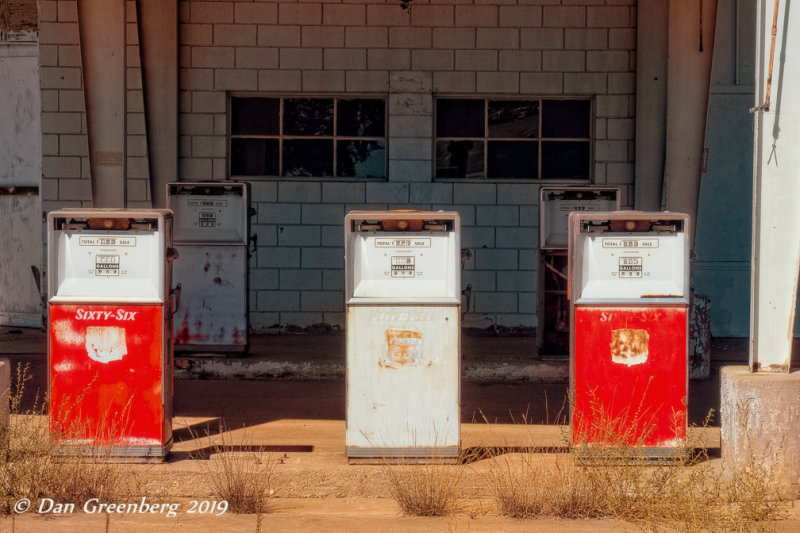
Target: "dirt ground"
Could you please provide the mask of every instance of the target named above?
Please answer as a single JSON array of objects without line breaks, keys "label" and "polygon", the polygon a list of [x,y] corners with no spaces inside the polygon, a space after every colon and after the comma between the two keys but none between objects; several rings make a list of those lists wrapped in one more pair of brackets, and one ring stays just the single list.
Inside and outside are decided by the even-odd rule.
[{"label": "dirt ground", "polygon": [[[58,515],[35,513],[41,502],[32,502],[33,509],[27,513],[0,519],[0,531],[43,532],[213,531],[223,528],[232,531],[374,531],[396,532],[461,531],[477,532],[518,531],[588,532],[592,533],[642,531],[637,525],[611,520],[517,520],[500,517],[480,482],[487,463],[484,459],[449,468],[464,469],[464,498],[456,515],[439,518],[404,517],[392,498],[382,465],[349,465],[344,454],[344,382],[340,380],[311,382],[283,381],[223,381],[177,380],[175,384],[175,447],[165,463],[128,466],[151,487],[158,486],[159,502],[179,504],[174,516],[159,514],[89,514],[80,512],[81,501],[74,513]],[[564,442],[566,426],[550,423],[558,418],[563,402],[564,386],[526,383],[481,385],[465,382],[462,389],[462,448],[475,451],[487,447],[504,448],[511,454],[518,447],[539,447],[539,462],[570,456]],[[234,453],[246,452],[249,446],[265,446],[276,463],[275,478],[276,493],[269,511],[259,521],[257,516],[190,512],[193,500],[216,502],[208,482],[208,469],[198,455],[218,431],[220,419],[233,429],[226,435]],[[791,520],[773,524],[770,531],[800,531],[800,509],[792,511]],[[719,430],[713,427],[703,431],[701,436],[713,452],[719,447]]]},{"label": "dirt ground", "polygon": [[[0,532],[63,532],[67,533],[163,531],[278,531],[493,532],[504,531],[589,532],[593,533],[642,531],[638,525],[611,520],[517,520],[500,517],[481,480],[489,460],[477,460],[450,468],[463,471],[463,494],[457,514],[440,518],[405,517],[391,496],[383,465],[349,465],[344,454],[345,418],[345,382],[341,379],[315,381],[175,380],[174,446],[165,463],[127,466],[148,488],[158,486],[156,502],[176,504],[175,515],[134,513],[104,514],[81,512],[82,501],[73,514],[36,513],[42,501],[33,501],[30,512],[0,518]],[[484,384],[462,381],[462,450],[476,454],[489,447],[515,454],[519,447],[537,448],[536,461],[545,462],[570,456],[565,444],[566,383],[547,384],[524,382]],[[230,453],[240,454],[256,447],[265,447],[275,462],[275,496],[264,516],[191,512],[194,502],[216,502],[208,481],[208,466],[216,457],[202,458],[210,450],[208,436],[215,437],[222,421],[229,429]],[[700,424],[710,409],[719,409],[718,365],[714,365],[711,381],[690,382],[690,423]],[[37,346],[5,352],[4,357],[29,362],[33,377],[29,390],[44,390],[46,379],[45,356]],[[794,502],[787,520],[771,524],[768,531],[800,532],[800,502]],[[719,427],[715,422],[697,435],[708,448],[713,461],[719,461]],[[149,489],[142,497],[151,498]]]}]

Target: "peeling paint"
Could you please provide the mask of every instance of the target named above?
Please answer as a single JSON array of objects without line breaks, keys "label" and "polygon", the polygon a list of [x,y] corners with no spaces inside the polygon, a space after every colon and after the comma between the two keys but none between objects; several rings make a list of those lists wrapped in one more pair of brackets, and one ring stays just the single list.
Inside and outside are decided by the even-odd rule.
[{"label": "peeling paint", "polygon": [[422,333],[411,330],[385,329],[385,336],[386,346],[384,358],[381,362],[381,366],[389,367],[408,366],[415,366],[421,361],[422,355]]},{"label": "peeling paint", "polygon": [[616,329],[611,331],[611,335],[612,339],[610,345],[611,357],[613,362],[630,366],[646,363],[649,352],[649,333],[643,329]]}]

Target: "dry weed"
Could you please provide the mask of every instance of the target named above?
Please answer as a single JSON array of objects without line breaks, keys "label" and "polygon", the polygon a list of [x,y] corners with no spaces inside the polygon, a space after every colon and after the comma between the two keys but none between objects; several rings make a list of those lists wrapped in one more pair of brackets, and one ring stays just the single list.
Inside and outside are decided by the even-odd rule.
[{"label": "dry weed", "polygon": [[259,528],[261,515],[268,512],[269,501],[276,490],[274,485],[276,462],[265,446],[253,444],[250,434],[243,431],[239,440],[235,443],[229,430],[225,427],[224,423],[220,423],[217,435],[212,435],[208,429],[205,436],[201,437],[193,433],[193,438],[205,445],[191,455],[195,459],[201,459],[215,496],[228,502],[230,511],[236,513],[256,513],[259,517]]},{"label": "dry weed", "polygon": [[406,515],[427,516],[444,516],[456,511],[457,491],[462,477],[463,467],[452,465],[452,458],[440,458],[435,457],[420,461],[409,461],[416,464],[391,464],[389,459],[383,466],[392,496]]},{"label": "dry weed", "polygon": [[[501,514],[516,518],[615,518],[635,523],[645,531],[709,532],[713,533],[767,531],[770,522],[781,519],[784,514],[771,486],[771,463],[753,459],[748,467],[736,474],[730,483],[719,469],[719,461],[710,461],[697,429],[671,452],[656,456],[643,454],[642,444],[650,429],[640,424],[632,429],[621,427],[621,420],[599,419],[597,427],[587,428],[587,433],[596,436],[603,435],[603,445],[580,447],[580,455],[560,456],[552,454],[498,454],[492,458],[485,479]],[[708,428],[713,413],[709,413],[701,429]],[[639,414],[632,418],[641,421]]]},{"label": "dry weed", "polygon": [[[128,466],[113,463],[109,461],[110,448],[89,447],[69,449],[54,446],[51,442],[51,430],[48,426],[45,402],[36,395],[31,408],[23,411],[21,407],[27,384],[31,378],[28,366],[19,364],[11,388],[8,394],[11,414],[9,426],[0,433],[0,513],[5,514],[12,512],[13,503],[20,498],[37,499],[45,497],[64,503],[78,503],[94,497],[106,501],[124,502],[143,495],[139,476]],[[105,437],[112,435],[112,430],[105,430]]]}]

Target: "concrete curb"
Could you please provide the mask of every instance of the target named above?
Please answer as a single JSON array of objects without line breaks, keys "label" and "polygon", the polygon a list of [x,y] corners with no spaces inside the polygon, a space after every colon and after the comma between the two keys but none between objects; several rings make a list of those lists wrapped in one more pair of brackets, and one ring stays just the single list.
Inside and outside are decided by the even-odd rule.
[{"label": "concrete curb", "polygon": [[[276,379],[314,381],[344,379],[346,370],[344,362],[319,360],[287,360],[279,361],[260,358],[233,358],[217,356],[213,357],[196,355],[185,357],[176,356],[174,378],[179,379],[248,379],[259,380]],[[569,361],[537,361],[532,363],[524,362],[488,362],[462,365],[462,379],[482,383],[523,382],[548,383],[567,383],[569,375]]]}]

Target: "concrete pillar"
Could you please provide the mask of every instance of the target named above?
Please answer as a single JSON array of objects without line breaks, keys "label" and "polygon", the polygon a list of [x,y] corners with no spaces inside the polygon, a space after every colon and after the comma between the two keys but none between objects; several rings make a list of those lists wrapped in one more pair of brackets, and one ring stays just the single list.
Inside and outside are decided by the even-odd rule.
[{"label": "concrete pillar", "polygon": [[729,366],[721,369],[721,454],[726,466],[727,476],[748,472],[767,477],[770,484],[776,492],[772,496],[778,496],[783,499],[796,499],[800,497],[800,434],[797,430],[800,425],[800,371],[782,374],[760,372],[753,373],[745,366]]},{"label": "concrete pillar", "polygon": [[104,208],[122,208],[126,206],[126,71],[126,11],[125,0],[77,0],[86,107],[92,188],[93,206]]},{"label": "concrete pillar", "polygon": [[774,0],[759,0],[757,11],[756,60],[755,113],[753,201],[753,230],[751,268],[751,324],[750,367],[752,371],[789,372],[800,263],[800,210],[797,205],[800,194],[800,180],[797,175],[800,164],[800,100],[795,94],[800,86],[800,53],[800,5],[790,9],[790,3],[781,1],[778,14],[769,109],[764,106],[768,83]]},{"label": "concrete pillar", "polygon": [[178,179],[178,0],[136,0],[139,25],[139,38],[142,60],[143,81],[152,204],[154,208],[166,208],[166,184]]},{"label": "concrete pillar", "polygon": [[[669,47],[667,105],[666,154],[664,186],[665,206],[667,210],[689,214],[692,228],[696,226],[705,139],[705,130],[716,20],[717,0],[669,0]],[[691,231],[691,245],[693,249],[695,230]]]},{"label": "concrete pillar", "polygon": [[662,0],[639,0],[638,8],[637,33],[636,153],[635,164],[635,209],[646,211],[657,211],[661,209],[666,136],[667,76],[667,68],[669,33],[669,26],[663,22],[669,17],[669,3]]}]

